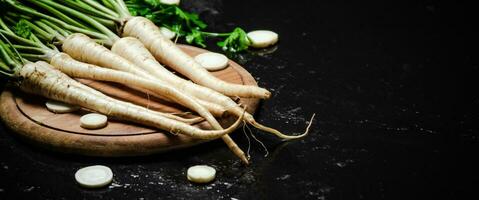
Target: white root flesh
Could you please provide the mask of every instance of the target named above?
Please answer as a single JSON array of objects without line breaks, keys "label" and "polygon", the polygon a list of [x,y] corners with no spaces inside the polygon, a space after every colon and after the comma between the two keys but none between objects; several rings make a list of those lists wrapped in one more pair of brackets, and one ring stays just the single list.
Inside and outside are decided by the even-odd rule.
[{"label": "white root flesh", "polygon": [[187,179],[192,182],[197,183],[208,183],[214,180],[216,176],[216,171],[214,168],[207,165],[198,165],[188,168],[187,173]]},{"label": "white root flesh", "polygon": [[[100,92],[83,84],[82,84],[77,81],[70,78],[70,77],[63,73],[59,73],[56,75],[63,77],[63,81],[64,80],[69,84],[78,87],[87,91],[91,93],[96,95],[101,96],[107,97],[107,96]],[[50,68],[53,66],[48,63],[43,61],[38,61],[34,64],[42,66],[45,68]]]},{"label": "white root flesh", "polygon": [[74,112],[80,109],[80,107],[62,102],[60,101],[51,100],[47,100],[47,101],[45,104],[48,110],[54,113],[60,114]]},{"label": "white root flesh", "polygon": [[160,0],[160,3],[170,5],[178,5],[180,4],[180,0]]},{"label": "white root flesh", "polygon": [[263,48],[276,44],[278,41],[278,34],[272,31],[266,30],[257,30],[249,32],[248,31],[247,35],[251,43],[251,46],[255,48]]},{"label": "white root flesh", "polygon": [[89,188],[100,188],[105,186],[111,183],[113,179],[113,173],[110,168],[105,166],[99,165],[95,165],[93,166],[85,167],[78,170],[75,174],[75,179],[77,183],[84,187]]},{"label": "white root flesh", "polygon": [[205,69],[191,57],[180,49],[174,43],[163,36],[157,26],[149,20],[143,17],[132,17],[125,24],[122,35],[125,37],[129,36],[138,38],[160,62],[170,67],[181,74],[187,77],[196,83],[213,89],[228,96],[236,96],[250,98],[257,98],[268,99],[271,94],[268,90],[255,86],[242,85],[229,83],[215,77]]},{"label": "white root flesh", "polygon": [[222,118],[228,116],[228,113],[226,109],[222,106],[218,104],[214,103],[199,99],[197,99],[199,103],[209,110],[215,117],[219,117]]},{"label": "white root flesh", "polygon": [[217,53],[209,52],[205,53],[203,53],[196,56],[194,58],[199,64],[209,71],[217,71],[226,68],[228,65],[228,59],[225,55]]},{"label": "white root flesh", "polygon": [[168,131],[173,134],[183,134],[194,138],[203,139],[214,139],[220,137],[233,131],[241,124],[242,118],[238,118],[235,123],[226,129],[222,130],[204,130],[164,117],[158,115],[153,112],[136,108],[123,104],[119,104],[104,98],[98,98],[99,96],[92,94],[85,90],[75,86],[68,84],[61,72],[55,69],[29,63],[22,67],[19,75],[22,80],[18,87],[25,92],[41,95],[50,99],[61,100],[68,103],[78,105],[106,115],[115,117],[129,121],[157,128]]},{"label": "white root flesh", "polygon": [[108,120],[107,116],[101,114],[95,113],[88,113],[90,114],[83,115],[80,119],[80,125],[82,128],[89,129],[98,129],[103,128],[108,124]]},{"label": "white root flesh", "polygon": [[[214,117],[218,117],[220,118],[228,116],[228,112],[227,111],[223,106],[213,103],[209,102],[193,97],[196,101],[210,112]],[[169,102],[176,103],[168,98],[146,89],[135,88],[133,89],[142,90],[149,95],[150,95],[159,99],[161,99]]]}]

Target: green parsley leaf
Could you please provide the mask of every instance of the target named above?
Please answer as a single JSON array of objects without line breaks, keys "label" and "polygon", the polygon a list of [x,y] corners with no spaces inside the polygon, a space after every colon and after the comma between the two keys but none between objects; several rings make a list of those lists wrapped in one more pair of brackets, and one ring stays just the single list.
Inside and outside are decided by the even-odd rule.
[{"label": "green parsley leaf", "polygon": [[18,23],[17,22],[13,28],[13,31],[19,36],[25,38],[29,38],[32,33],[31,28],[26,21],[27,20],[21,19]]},{"label": "green parsley leaf", "polygon": [[225,51],[230,52],[238,52],[246,50],[251,44],[244,30],[240,28],[235,28],[231,33],[218,33],[204,32],[203,30],[207,28],[207,24],[201,20],[198,14],[187,12],[175,5],[169,5],[161,4],[159,0],[125,0],[126,3],[132,15],[144,16],[157,24],[158,26],[167,27],[181,37],[184,37],[187,43],[197,45],[202,47],[206,47],[205,40],[207,38],[226,38],[222,41],[217,42],[217,45],[221,47]]}]

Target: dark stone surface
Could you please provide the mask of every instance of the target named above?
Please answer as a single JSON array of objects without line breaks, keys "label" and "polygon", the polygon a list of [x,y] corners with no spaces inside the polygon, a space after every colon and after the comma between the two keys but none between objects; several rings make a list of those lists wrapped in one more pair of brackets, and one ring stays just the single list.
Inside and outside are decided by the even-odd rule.
[{"label": "dark stone surface", "polygon": [[[251,144],[252,165],[244,168],[219,140],[188,149],[146,157],[126,158],[97,158],[58,154],[31,146],[0,125],[0,199],[40,198],[45,199],[435,199],[463,199],[469,195],[477,196],[478,170],[478,86],[477,32],[474,28],[478,14],[471,5],[441,1],[358,1],[354,4],[340,1],[300,1],[287,3],[282,1],[208,1],[204,3],[184,0],[186,8],[202,12],[213,30],[227,31],[238,25],[248,30],[269,29],[280,34],[280,43],[273,52],[250,52],[237,58],[257,79],[260,84],[273,92],[273,98],[263,103],[256,117],[259,121],[288,133],[302,130],[312,113],[317,114],[310,136],[303,140],[285,143],[254,130],[255,135],[264,142],[269,151],[268,157],[262,157],[266,153],[256,141]],[[84,189],[75,184],[73,175],[78,168],[101,163],[111,167],[114,173],[114,184],[107,188],[95,190]],[[217,181],[206,185],[190,184],[185,177],[186,168],[195,164],[210,164],[218,170]],[[240,130],[233,136],[245,150],[249,144]]]}]

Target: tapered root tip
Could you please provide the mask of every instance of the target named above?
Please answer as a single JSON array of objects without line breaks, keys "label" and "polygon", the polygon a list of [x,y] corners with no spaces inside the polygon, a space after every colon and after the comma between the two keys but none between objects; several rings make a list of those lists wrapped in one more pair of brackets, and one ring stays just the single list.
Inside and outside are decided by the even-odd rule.
[{"label": "tapered root tip", "polygon": [[249,165],[249,161],[246,157],[246,155],[245,157],[244,155],[240,157],[240,159],[244,165],[248,166]]},{"label": "tapered root tip", "polygon": [[264,88],[264,92],[263,99],[269,99],[271,96],[271,92],[265,89]]},{"label": "tapered root tip", "polygon": [[193,118],[187,119],[188,120],[188,124],[197,124],[197,123],[205,121],[206,120],[202,117],[197,117]]},{"label": "tapered root tip", "polygon": [[[264,88],[259,87],[255,86],[251,86],[250,89],[251,87],[250,93],[247,94],[242,97],[252,98],[267,99],[269,99],[271,96],[271,92]],[[236,97],[232,99],[236,101],[237,102],[241,99],[238,97]]]},{"label": "tapered root tip", "polygon": [[249,123],[260,130],[270,133],[271,133],[286,141],[288,140],[297,139],[303,138],[309,134],[309,130],[312,124],[313,119],[314,121],[315,114],[313,114],[311,118],[307,127],[306,128],[305,132],[299,135],[286,135],[277,130],[263,125],[253,120]]},{"label": "tapered root tip", "polygon": [[[241,152],[243,153],[240,155],[238,155],[243,164],[247,166],[249,165],[249,157],[248,159],[242,150]],[[244,119],[247,107],[246,105],[243,110],[243,112],[240,118],[244,123],[244,120],[242,119]]]}]

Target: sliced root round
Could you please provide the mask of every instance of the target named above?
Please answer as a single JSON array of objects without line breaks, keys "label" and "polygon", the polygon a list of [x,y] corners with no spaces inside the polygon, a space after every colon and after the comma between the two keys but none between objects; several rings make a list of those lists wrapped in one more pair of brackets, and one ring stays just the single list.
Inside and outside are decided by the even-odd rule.
[{"label": "sliced root round", "polygon": [[78,170],[75,174],[75,178],[76,180],[81,186],[89,188],[98,188],[103,187],[111,183],[113,178],[113,174],[110,168],[105,166],[99,165],[95,165],[93,166],[85,167]]},{"label": "sliced root round", "polygon": [[80,118],[80,126],[87,129],[99,129],[105,127],[107,124],[107,116],[100,114],[95,113],[91,113],[85,115]]},{"label": "sliced root round", "polygon": [[76,111],[80,109],[80,107],[62,102],[53,100],[48,100],[45,104],[48,110],[54,113],[59,113],[59,114],[63,113],[67,113]]},{"label": "sliced root round", "polygon": [[190,167],[187,171],[187,179],[192,182],[197,183],[208,183],[214,180],[214,179],[216,175],[216,170],[212,167],[205,165],[198,165]]},{"label": "sliced root round", "polygon": [[170,5],[178,5],[180,4],[180,0],[160,0],[160,3]]},{"label": "sliced root round", "polygon": [[257,30],[249,32],[248,31],[247,35],[251,42],[251,46],[255,48],[263,48],[276,44],[278,40],[278,34],[274,32],[267,30]]},{"label": "sliced root round", "polygon": [[217,53],[209,52],[205,53],[203,53],[196,56],[193,58],[202,66],[209,71],[215,71],[223,69],[227,67],[228,65],[228,59],[225,55]]}]

